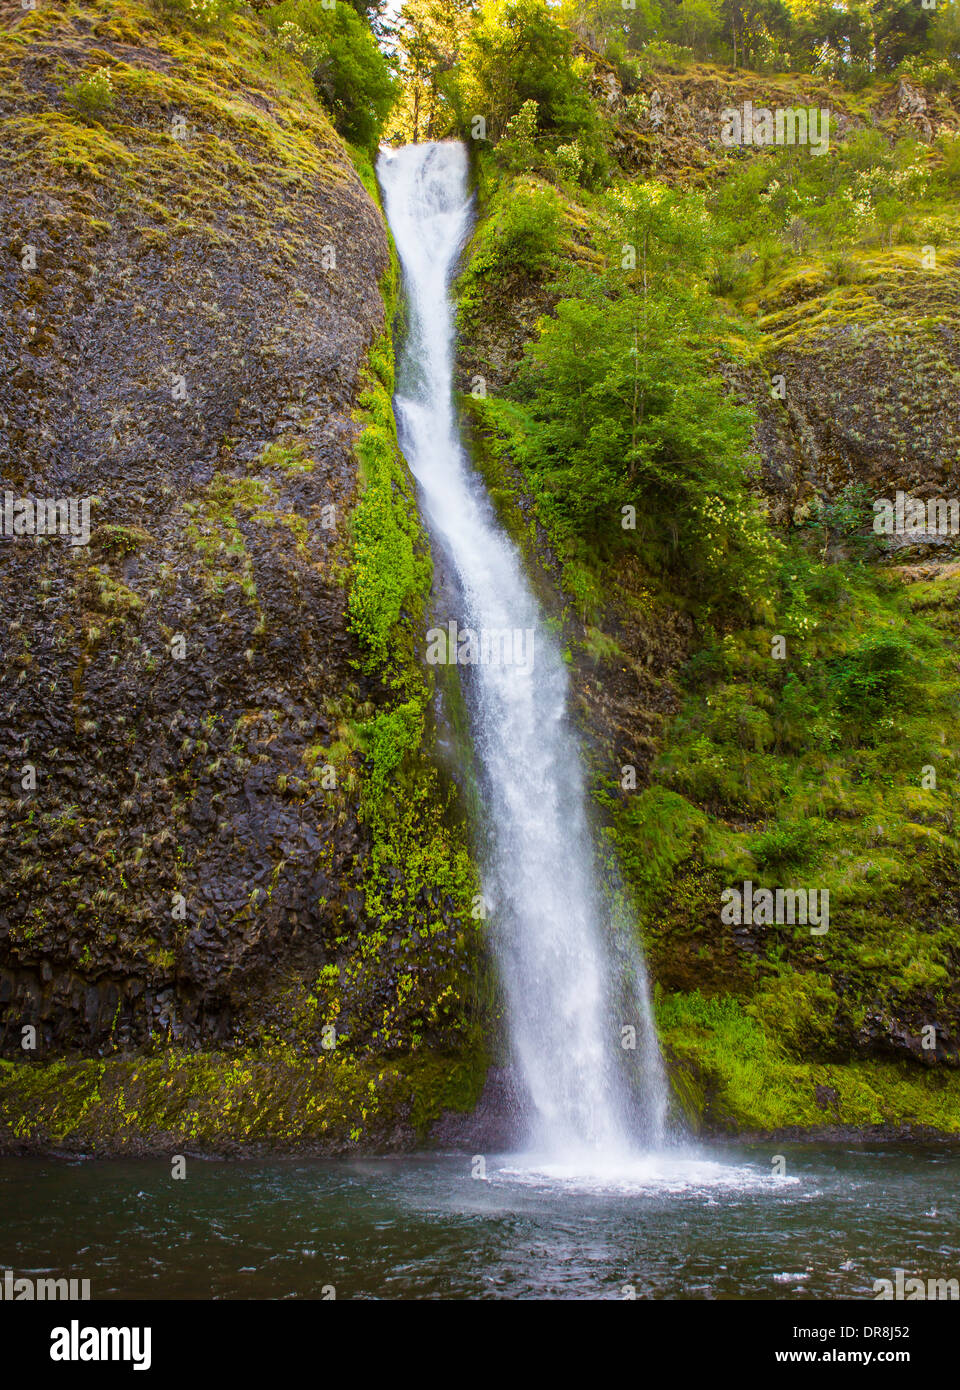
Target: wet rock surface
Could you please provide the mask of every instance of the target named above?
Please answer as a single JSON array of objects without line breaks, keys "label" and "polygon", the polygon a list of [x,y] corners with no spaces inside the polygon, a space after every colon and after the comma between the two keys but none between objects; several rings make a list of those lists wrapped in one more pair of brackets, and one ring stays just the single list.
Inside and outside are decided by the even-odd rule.
[{"label": "wet rock surface", "polygon": [[[37,1028],[36,1056],[72,1049],[101,1053],[161,1040],[203,1046],[292,1028],[291,1001],[359,930],[366,835],[349,800],[321,784],[325,752],[351,703],[385,699],[377,679],[356,672],[357,644],[347,625],[348,515],[358,487],[352,412],[368,345],[384,326],[378,279],[388,263],[384,224],[323,114],[259,85],[229,90],[230,65],[137,9],[135,35],[117,6],[99,4],[75,20],[46,11],[6,61],[12,81],[0,107],[5,126],[0,263],[0,451],[3,487],[19,498],[90,498],[90,545],[24,535],[0,540],[0,738],[4,751],[0,813],[0,1050],[20,1059],[23,1026]],[[95,117],[74,112],[63,96],[62,62],[81,71],[91,56],[114,71],[114,103]],[[186,120],[187,139],[170,132],[174,116]]]},{"label": "wet rock surface", "polygon": [[469,1113],[447,1110],[442,1113],[432,1128],[429,1136],[431,1144],[439,1149],[469,1152],[509,1152],[522,1147],[528,1136],[529,1097],[521,1079],[510,1066],[491,1066],[488,1070],[484,1087],[475,1109]]}]

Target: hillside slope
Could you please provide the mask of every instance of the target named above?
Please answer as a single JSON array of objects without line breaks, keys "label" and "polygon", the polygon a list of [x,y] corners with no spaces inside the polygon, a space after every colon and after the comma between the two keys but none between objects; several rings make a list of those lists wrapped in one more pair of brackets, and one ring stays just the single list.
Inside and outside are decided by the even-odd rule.
[{"label": "hillside slope", "polygon": [[[608,190],[577,177],[546,124],[478,151],[480,218],[460,282],[462,404],[479,464],[532,568],[542,574],[564,625],[599,813],[631,889],[657,992],[659,1022],[679,1099],[695,1127],[721,1131],[957,1130],[960,1089],[960,904],[954,815],[960,684],[957,656],[957,536],[876,539],[871,526],[874,498],[957,496],[959,222],[943,169],[960,117],[948,98],[901,81],[875,82],[854,94],[804,74],[776,77],[695,65],[650,71],[625,91],[614,68],[583,48],[612,163]],[[763,593],[720,603],[705,561],[676,559],[684,514],[658,514],[658,493],[641,482],[610,487],[598,459],[627,398],[613,333],[590,305],[601,294],[611,316],[632,295],[647,308],[647,272],[620,256],[632,188],[641,188],[651,247],[662,237],[649,288],[695,309],[673,329],[694,344],[688,372],[717,372],[729,400],[748,408],[755,463],[744,475],[765,516],[767,581]],[[811,105],[832,111],[831,151],[724,148],[720,111],[752,100],[754,108]],[[830,929],[723,920],[724,891],[801,889],[830,893]],[[579,431],[597,439],[595,481],[578,477],[564,452]],[[580,319],[596,333],[578,365],[572,325]],[[620,529],[625,504],[638,514],[636,534]],[[844,223],[845,184],[862,200]],[[742,560],[729,548],[724,562],[733,583]],[[607,508],[590,512],[592,486]],[[692,235],[706,248],[694,264]]]}]

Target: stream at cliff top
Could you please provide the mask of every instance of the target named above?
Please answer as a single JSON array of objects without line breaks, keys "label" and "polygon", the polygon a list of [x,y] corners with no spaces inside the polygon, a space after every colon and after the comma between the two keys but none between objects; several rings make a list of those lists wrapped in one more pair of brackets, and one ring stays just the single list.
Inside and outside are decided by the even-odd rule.
[{"label": "stream at cliff top", "polygon": [[[0,1269],[91,1279],[91,1298],[317,1298],[332,1284],[338,1298],[623,1298],[629,1284],[640,1298],[873,1298],[873,1281],[901,1268],[935,1277],[956,1277],[960,1269],[960,1152],[902,1146],[866,1149],[781,1145],[750,1149],[741,1146],[657,1166],[604,1186],[536,1175],[507,1157],[487,1158],[487,1180],[472,1179],[470,1157],[444,1155],[355,1160],[214,1162],[188,1159],[186,1180],[171,1181],[169,1161],[121,1160],[70,1163],[26,1158],[0,1160]],[[786,1156],[786,1179],[770,1177],[773,1148]]]}]

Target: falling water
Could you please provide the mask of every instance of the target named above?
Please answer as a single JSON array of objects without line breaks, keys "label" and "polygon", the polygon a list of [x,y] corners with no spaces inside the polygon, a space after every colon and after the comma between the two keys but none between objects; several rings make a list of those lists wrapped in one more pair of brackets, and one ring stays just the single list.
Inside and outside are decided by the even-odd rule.
[{"label": "falling water", "polygon": [[453,571],[461,607],[455,621],[479,637],[507,630],[517,634],[497,665],[490,658],[464,668],[474,743],[488,826],[483,882],[506,1000],[514,1065],[529,1096],[530,1141],[534,1148],[565,1161],[586,1154],[604,1162],[663,1141],[666,1089],[650,1011],[642,958],[614,887],[598,877],[587,814],[581,755],[567,716],[568,680],[558,644],[548,632],[514,546],[504,533],[460,442],[453,402],[454,312],[448,286],[472,222],[466,152],[462,144],[446,141],[383,151],[377,164],[385,207],[403,270],[408,316],[395,407],[401,445],[420,489],[424,513],[435,546]]}]

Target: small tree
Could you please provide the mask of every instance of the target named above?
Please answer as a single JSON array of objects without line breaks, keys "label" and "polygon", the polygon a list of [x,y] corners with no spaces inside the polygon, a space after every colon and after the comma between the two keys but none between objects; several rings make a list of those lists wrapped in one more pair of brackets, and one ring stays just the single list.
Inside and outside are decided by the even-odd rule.
[{"label": "small tree", "polygon": [[284,0],[267,14],[268,22],[276,35],[279,45],[294,53],[310,68],[318,93],[331,114],[335,127],[347,139],[366,148],[374,145],[398,94],[398,85],[368,26],[349,4],[339,3],[329,10],[318,0]]},{"label": "small tree", "polygon": [[107,109],[114,104],[114,92],[109,70],[103,67],[99,67],[93,71],[83,76],[63,90],[64,99],[76,110],[85,115],[92,115]]},{"label": "small tree", "polygon": [[533,165],[536,149],[538,103],[534,100],[529,100],[524,103],[519,112],[508,121],[504,136],[498,148],[511,168],[521,171],[527,171]]},{"label": "small tree", "polygon": [[865,484],[849,483],[831,500],[816,495],[811,504],[805,525],[819,537],[822,543],[821,559],[826,563],[831,547],[838,547],[842,544],[857,551],[862,551],[870,546],[876,539],[872,532],[863,534],[871,515],[871,491]]}]

